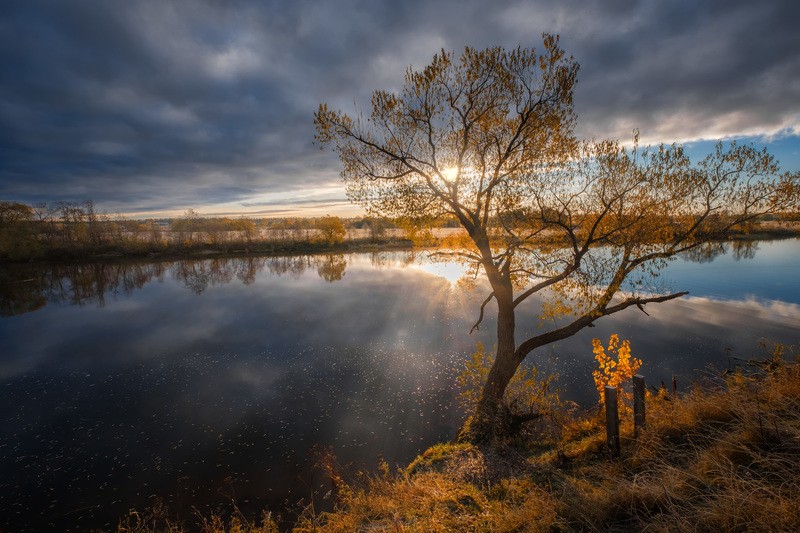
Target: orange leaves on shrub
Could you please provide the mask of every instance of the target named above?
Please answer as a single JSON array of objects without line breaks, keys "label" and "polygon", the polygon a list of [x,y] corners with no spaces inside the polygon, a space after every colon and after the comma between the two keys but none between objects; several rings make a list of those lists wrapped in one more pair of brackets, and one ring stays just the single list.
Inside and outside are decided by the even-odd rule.
[{"label": "orange leaves on shrub", "polygon": [[612,334],[609,341],[607,348],[604,348],[600,340],[596,338],[592,339],[593,352],[599,368],[593,371],[594,382],[599,394],[601,404],[604,404],[604,386],[610,386],[617,387],[624,406],[629,407],[632,401],[632,392],[625,389],[624,385],[631,382],[632,378],[638,371],[643,361],[632,356],[629,341],[624,339],[621,343],[618,334]]}]

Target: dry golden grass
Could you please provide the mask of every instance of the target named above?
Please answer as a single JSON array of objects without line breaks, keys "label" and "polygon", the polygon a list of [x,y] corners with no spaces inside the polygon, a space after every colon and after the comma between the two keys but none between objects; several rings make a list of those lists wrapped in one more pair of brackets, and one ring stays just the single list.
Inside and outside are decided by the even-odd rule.
[{"label": "dry golden grass", "polygon": [[235,503],[232,503],[231,512],[224,516],[219,514],[203,515],[198,512],[195,513],[194,525],[190,527],[183,521],[177,520],[170,516],[169,510],[159,499],[154,505],[141,512],[133,510],[119,522],[116,533],[184,533],[188,531],[199,531],[203,533],[278,533],[279,529],[277,524],[270,513],[264,511],[259,520],[249,520],[240,512]]},{"label": "dry golden grass", "polygon": [[777,368],[758,378],[737,375],[728,379],[725,387],[710,391],[697,389],[678,399],[666,397],[650,402],[649,426],[635,442],[631,440],[620,462],[597,462],[565,474],[565,489],[561,498],[565,503],[564,517],[569,523],[604,530],[611,528],[658,531],[800,531],[800,486],[795,479],[800,467],[800,366]]},{"label": "dry golden grass", "polygon": [[619,460],[610,460],[604,447],[604,432],[596,418],[573,420],[561,431],[565,439],[546,453],[527,452],[519,448],[444,444],[431,448],[399,475],[372,478],[344,499],[336,512],[303,518],[297,531],[393,531],[402,532],[433,531],[800,531],[800,399],[800,365],[776,364],[759,376],[733,375],[711,387],[699,388],[679,397],[658,395],[648,402],[648,425],[635,440],[630,424],[623,424],[623,454]]},{"label": "dry golden grass", "polygon": [[505,532],[518,531],[549,531],[558,520],[557,512],[558,502],[532,479],[506,478],[482,490],[472,484],[457,480],[444,473],[429,471],[396,479],[373,479],[365,489],[353,493],[341,511],[303,519],[296,527],[294,531],[359,532],[418,532],[485,531]]}]

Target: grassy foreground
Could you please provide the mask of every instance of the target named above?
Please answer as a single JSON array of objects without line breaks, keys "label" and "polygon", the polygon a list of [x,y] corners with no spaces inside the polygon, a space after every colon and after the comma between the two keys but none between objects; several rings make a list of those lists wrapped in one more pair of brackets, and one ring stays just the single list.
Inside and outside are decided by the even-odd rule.
[{"label": "grassy foreground", "polygon": [[596,418],[568,421],[560,438],[545,449],[517,442],[483,448],[467,444],[442,444],[429,449],[398,475],[377,477],[343,495],[339,511],[306,518],[297,525],[297,531],[705,531],[800,531],[800,365],[773,362],[759,375],[736,374],[677,397],[656,395],[648,404],[648,427],[634,440],[631,422],[623,424],[622,457],[614,461],[607,456],[603,429]]},{"label": "grassy foreground", "polygon": [[[293,527],[298,532],[606,531],[800,531],[800,365],[773,358],[754,374],[736,373],[696,387],[682,395],[655,394],[648,402],[647,427],[635,439],[628,414],[622,424],[622,458],[611,460],[606,451],[604,430],[597,415],[573,416],[524,439],[490,445],[441,444],[428,449],[402,471],[366,476],[347,486],[334,472],[333,477],[338,486],[336,511],[327,513],[306,512]],[[251,524],[239,517],[203,519],[199,525],[206,532],[271,532],[279,530],[269,515]],[[183,531],[180,525],[151,522],[151,528],[129,520],[118,531]]]}]

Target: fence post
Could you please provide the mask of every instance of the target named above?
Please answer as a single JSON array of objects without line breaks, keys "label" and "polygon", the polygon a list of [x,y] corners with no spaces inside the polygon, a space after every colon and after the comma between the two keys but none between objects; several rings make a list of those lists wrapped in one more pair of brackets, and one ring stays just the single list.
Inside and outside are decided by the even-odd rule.
[{"label": "fence post", "polygon": [[612,457],[619,457],[620,453],[619,424],[617,387],[605,386],[604,390],[606,411],[606,419],[607,443]]},{"label": "fence post", "polygon": [[633,403],[634,411],[634,436],[638,436],[640,429],[645,425],[645,380],[644,376],[638,374],[633,377],[633,391],[634,399]]}]

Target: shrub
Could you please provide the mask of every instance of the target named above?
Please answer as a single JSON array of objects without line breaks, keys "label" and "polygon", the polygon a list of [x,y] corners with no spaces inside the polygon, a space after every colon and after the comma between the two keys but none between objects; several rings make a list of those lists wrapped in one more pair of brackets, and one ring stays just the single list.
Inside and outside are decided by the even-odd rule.
[{"label": "shrub", "polygon": [[604,405],[604,386],[610,386],[619,388],[619,397],[623,408],[630,409],[632,400],[632,392],[625,389],[625,385],[631,382],[632,378],[638,371],[642,364],[642,360],[632,357],[629,340],[620,341],[617,334],[612,334],[606,351],[598,338],[592,339],[593,351],[599,368],[593,371],[594,382],[600,396],[600,404]]}]

